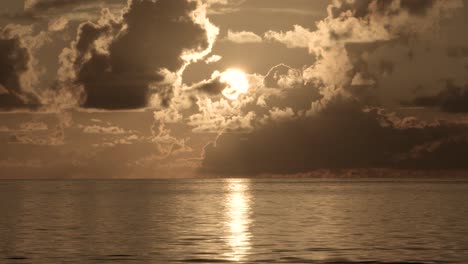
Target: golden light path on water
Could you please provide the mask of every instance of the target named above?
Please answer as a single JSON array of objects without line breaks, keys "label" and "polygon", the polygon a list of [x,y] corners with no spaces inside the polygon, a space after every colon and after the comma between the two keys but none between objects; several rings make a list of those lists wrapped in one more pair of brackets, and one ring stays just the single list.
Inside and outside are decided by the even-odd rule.
[{"label": "golden light path on water", "polygon": [[251,217],[251,205],[250,180],[246,179],[227,179],[225,182],[226,195],[225,200],[225,227],[228,235],[225,238],[226,242],[232,251],[226,253],[226,257],[232,261],[242,261],[249,252],[251,248],[251,239],[250,226],[252,222]]}]

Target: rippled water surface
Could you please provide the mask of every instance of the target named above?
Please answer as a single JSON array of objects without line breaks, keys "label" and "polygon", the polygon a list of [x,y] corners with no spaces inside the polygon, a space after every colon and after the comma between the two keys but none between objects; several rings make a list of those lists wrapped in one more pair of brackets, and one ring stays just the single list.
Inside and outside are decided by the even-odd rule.
[{"label": "rippled water surface", "polygon": [[332,181],[316,180],[252,180],[217,179],[211,180],[117,181],[0,181],[0,263],[232,263],[468,263],[468,182],[455,181],[406,180],[397,182],[381,180]]}]

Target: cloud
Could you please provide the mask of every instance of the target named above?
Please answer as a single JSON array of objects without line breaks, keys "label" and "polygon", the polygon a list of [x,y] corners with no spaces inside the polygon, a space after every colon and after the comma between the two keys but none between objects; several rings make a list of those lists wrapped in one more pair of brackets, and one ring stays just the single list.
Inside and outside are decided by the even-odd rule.
[{"label": "cloud", "polygon": [[[461,2],[453,0],[444,1],[392,0],[332,1],[326,18],[317,22],[314,28],[296,25],[288,31],[270,31],[261,36],[249,31],[228,31],[224,40],[237,43],[279,42],[288,47],[307,49],[310,54],[310,61],[305,66],[278,64],[265,73],[247,73],[250,87],[247,93],[234,100],[228,100],[220,95],[227,86],[217,74],[191,85],[183,83],[182,73],[189,64],[198,61],[211,73],[217,66],[228,67],[219,55],[209,55],[219,30],[207,20],[206,11],[225,12],[239,8],[256,15],[260,12],[307,14],[295,6],[289,9],[262,9],[247,1],[244,6],[238,6],[242,1],[215,0],[198,1],[172,0],[132,0],[123,10],[126,1],[54,0],[36,0],[26,2],[25,19],[43,19],[34,26],[8,25],[0,37],[0,65],[9,65],[0,74],[0,106],[3,110],[47,108],[62,111],[70,107],[81,107],[78,115],[86,114],[97,118],[72,127],[70,116],[60,117],[56,125],[37,118],[18,124],[13,129],[8,121],[0,127],[8,150],[0,158],[0,165],[8,168],[53,166],[57,170],[97,175],[130,175],[131,171],[151,174],[155,171],[179,172],[201,166],[203,171],[228,175],[272,173],[292,174],[325,169],[349,170],[375,168],[406,168],[419,169],[466,168],[463,158],[468,148],[466,116],[435,113],[432,108],[448,113],[466,113],[468,81],[466,48],[468,42],[451,35],[463,35],[464,24],[454,23],[446,30]],[[38,63],[38,49],[47,38],[64,34],[62,41],[77,24],[80,20],[76,37],[60,54],[57,82],[49,89],[37,82],[43,70]],[[148,119],[121,123],[107,122],[105,115],[134,116],[130,108],[146,114]],[[272,52],[272,66],[284,59],[284,54]],[[399,109],[402,105],[422,107],[415,110]],[[38,26],[47,27],[48,32],[37,33]],[[131,130],[136,123],[142,123],[139,131]],[[152,121],[151,129],[144,130],[144,126]],[[215,17],[222,22],[230,19]],[[204,146],[204,157],[199,157]],[[107,110],[125,110],[117,113]],[[150,112],[140,109],[150,107]]]},{"label": "cloud", "polygon": [[[106,139],[107,140],[103,140],[99,143],[96,143],[92,145],[95,148],[114,148],[118,147],[122,145],[137,145],[142,144],[145,140],[144,138],[140,138],[140,137],[134,134],[130,134],[132,135],[127,135],[119,137],[114,138],[110,140]],[[83,132],[90,134],[98,134],[117,135],[121,135],[125,133],[126,132],[120,133],[119,131],[105,130],[98,130],[100,131],[94,130],[90,130],[86,132],[85,131]],[[147,143],[151,143],[147,141],[146,141]]]},{"label": "cloud", "polygon": [[296,116],[295,115],[294,111],[290,108],[280,109],[276,107],[269,111],[270,112],[270,116],[272,120],[277,121],[291,120],[292,119]]},{"label": "cloud", "polygon": [[173,86],[171,73],[178,73],[184,69],[188,63],[201,59],[208,54],[217,34],[217,29],[207,20],[202,6],[197,5],[197,2],[182,0],[168,1],[132,0],[121,18],[116,18],[108,12],[104,10],[101,18],[97,23],[87,22],[80,26],[77,38],[70,48],[64,50],[62,54],[62,64],[59,76],[65,86],[76,84],[83,89],[85,95],[80,105],[86,108],[115,109],[131,109],[147,107],[150,97],[157,95],[161,97],[161,102],[166,105],[170,100],[173,94]]},{"label": "cloud", "polygon": [[392,107],[399,106],[422,97],[428,97],[442,92],[448,79],[457,86],[462,86],[468,82],[467,72],[465,68],[463,59],[447,56],[444,45],[436,40],[428,40],[423,38],[422,40],[412,40],[404,42],[400,41],[374,44],[374,48],[368,44],[355,44],[347,46],[347,53],[353,68],[354,77],[349,91],[356,96],[376,105]]},{"label": "cloud", "polygon": [[57,120],[55,125],[52,129],[46,124],[42,122],[37,121],[33,121],[22,123],[18,129],[9,129],[10,134],[7,140],[8,144],[26,145],[35,146],[50,146],[54,147],[61,146],[65,145],[65,130],[72,126],[72,118],[70,113],[64,112],[55,114]]},{"label": "cloud", "polygon": [[265,76],[263,80],[263,84],[267,91],[262,91],[260,96],[265,105],[269,107],[284,108],[290,108],[296,112],[303,112],[310,109],[312,103],[323,98],[320,91],[316,85],[305,80],[301,69],[296,69],[284,64],[280,64],[271,68]]},{"label": "cloud", "polygon": [[218,100],[214,101],[210,98],[199,98],[197,102],[198,112],[190,116],[187,123],[188,125],[193,127],[193,132],[198,133],[221,133],[226,131],[235,132],[242,132],[251,131],[254,129],[253,125],[256,115],[254,111],[251,111],[244,113],[243,109],[239,106],[232,105],[227,99],[221,98]]},{"label": "cloud", "polygon": [[443,90],[435,95],[427,96],[423,97],[419,97],[415,99],[411,102],[406,105],[409,105],[427,107],[433,107],[438,108],[444,112],[455,113],[468,113],[468,85],[461,87],[457,86],[450,82],[448,82]]},{"label": "cloud", "polygon": [[335,18],[341,16],[345,13],[351,13],[353,17],[361,18],[365,17],[373,13],[378,14],[389,14],[396,16],[403,12],[407,12],[411,15],[424,15],[438,0],[400,0],[399,3],[395,1],[379,0],[373,0],[351,1],[339,0],[328,7],[329,15]]},{"label": "cloud", "polygon": [[9,24],[3,28],[0,32],[0,110],[29,109],[33,109],[39,107],[40,103],[40,99],[38,95],[34,90],[34,84],[36,86],[39,75],[33,53],[36,49],[43,45],[48,40],[44,34],[33,35],[31,27]]},{"label": "cloud", "polygon": [[120,9],[124,7],[127,1],[125,0],[103,0],[99,1],[87,0],[26,0],[24,4],[24,10],[23,15],[33,17],[37,19],[52,18],[58,18],[63,16],[70,20],[81,20],[94,19],[98,15],[101,8],[108,8],[114,10]]},{"label": "cloud", "polygon": [[302,75],[302,71],[297,69],[292,68],[284,64],[279,64],[270,69],[266,75],[264,79],[264,83],[265,87],[272,88],[290,89],[299,87],[304,85],[304,80]]},{"label": "cloud", "polygon": [[162,123],[176,123],[182,120],[182,116],[177,109],[170,107],[171,108],[167,108],[157,111],[154,112],[154,120],[159,122]]},{"label": "cloud", "polygon": [[[458,135],[467,135],[468,131],[467,127],[461,126],[438,125],[414,127],[396,127],[393,123],[385,114],[375,111],[363,111],[358,103],[343,99],[335,98],[328,106],[312,116],[295,118],[283,118],[290,115],[283,114],[291,111],[276,111],[281,118],[274,119],[250,133],[240,134],[226,132],[205,148],[202,171],[206,172],[226,175],[248,175],[276,173],[283,174],[291,174],[323,169],[396,168],[410,168],[426,169],[436,167],[444,168],[449,166],[444,162],[431,163],[426,156],[413,157],[406,154],[413,151],[414,147],[438,140]],[[445,152],[450,157],[456,157],[456,152]],[[460,162],[457,166],[467,167],[465,163]]]},{"label": "cloud", "polygon": [[171,107],[171,112],[165,111],[159,115],[176,116],[178,121],[187,120],[187,124],[192,127],[192,131],[196,133],[220,133],[229,132],[244,133],[254,130],[258,123],[262,123],[269,119],[280,119],[284,117],[291,117],[296,114],[303,115],[311,107],[311,103],[321,97],[318,88],[312,83],[308,83],[304,80],[301,69],[295,69],[283,64],[279,64],[268,71],[265,76],[254,74],[246,74],[250,86],[247,92],[235,100],[227,100],[221,93],[228,86],[220,80],[220,72],[215,71],[210,79],[202,81],[184,89],[184,95],[188,97],[188,105],[181,105],[180,109],[176,110]]},{"label": "cloud", "polygon": [[[316,60],[302,72],[303,78],[308,82],[315,83],[320,86],[321,100],[312,103],[311,114],[323,107],[335,95],[354,97],[372,105],[389,106],[400,105],[402,101],[433,93],[436,86],[440,84],[440,80],[451,79],[458,83],[466,81],[466,70],[463,61],[456,61],[447,57],[441,43],[434,35],[434,30],[441,28],[441,21],[454,15],[464,4],[459,0],[441,1],[381,1],[377,0],[361,1],[344,1],[338,0],[328,6],[328,17],[316,23],[317,28],[314,32],[297,24],[291,31],[281,32],[270,31],[265,34],[266,39],[282,43],[291,48],[307,48]],[[447,31],[452,32],[453,28]]]},{"label": "cloud", "polygon": [[[81,0],[72,1],[66,0],[26,0],[24,3],[24,9],[13,13],[10,12],[2,14],[0,16],[10,22],[14,21],[23,24],[33,24],[40,25],[46,23],[52,24],[62,18],[68,21],[81,21],[94,20],[99,18],[101,9],[106,8],[110,9],[112,13],[119,13],[122,8],[125,7],[127,0],[103,0],[99,1]],[[56,24],[52,26],[57,26],[61,24]]]},{"label": "cloud", "polygon": [[213,72],[213,73],[210,79],[206,80],[204,80],[191,86],[187,91],[193,92],[197,92],[205,94],[212,96],[217,96],[225,93],[227,88],[228,90],[230,87],[229,80],[223,79],[223,75],[227,73],[228,75],[230,70],[226,70],[226,71],[222,73],[218,71]]},{"label": "cloud", "polygon": [[125,134],[128,132],[123,129],[119,127],[113,126],[109,126],[89,125],[91,126],[80,125],[79,128],[81,128],[83,132],[83,133],[90,134],[103,134],[120,135]]},{"label": "cloud", "polygon": [[23,168],[39,168],[43,167],[43,165],[41,161],[36,159],[37,160],[31,160],[23,161],[8,159],[6,160],[0,160],[0,168],[16,168],[14,169]]},{"label": "cloud", "polygon": [[221,60],[222,58],[222,56],[218,55],[213,55],[211,56],[204,61],[208,64],[215,63]]},{"label": "cloud", "polygon": [[[26,0],[24,6],[26,10],[43,11],[49,10],[52,9],[60,9],[70,7],[75,7],[90,4],[92,4],[96,1],[90,0]],[[107,2],[113,2],[122,3],[122,0],[107,0]]]},{"label": "cloud", "polygon": [[466,170],[468,167],[464,159],[468,153],[468,138],[466,134],[456,135],[458,136],[448,136],[442,139],[415,146],[408,155],[413,161],[407,166],[412,169],[417,168],[435,169],[454,170]]},{"label": "cloud", "polygon": [[153,125],[152,132],[152,136],[150,139],[151,142],[156,145],[159,153],[158,156],[159,159],[164,159],[170,156],[176,155],[180,153],[187,152],[192,152],[192,150],[187,143],[188,139],[186,138],[179,139],[171,135],[171,131],[163,121],[157,127]]},{"label": "cloud", "polygon": [[20,130],[23,131],[41,131],[48,130],[48,126],[44,122],[30,121],[32,122],[27,122],[20,125]]},{"label": "cloud", "polygon": [[246,2],[246,0],[201,0],[208,5],[210,15],[213,14],[223,14],[233,12],[239,10],[239,6]]},{"label": "cloud", "polygon": [[236,43],[240,44],[249,43],[258,43],[262,42],[262,37],[259,36],[252,32],[244,31],[235,32],[235,31],[228,30],[226,40]]},{"label": "cloud", "polygon": [[200,92],[215,96],[220,95],[222,91],[228,87],[228,84],[224,82],[221,82],[221,78],[222,77],[218,76],[212,79],[203,81],[195,85],[190,89]]},{"label": "cloud", "polygon": [[49,31],[54,31],[54,32],[63,30],[67,27],[69,22],[66,18],[62,17],[58,17],[60,18],[55,18],[49,21],[48,28]]},{"label": "cloud", "polygon": [[[315,31],[299,26],[288,32],[266,32],[265,39],[280,42],[291,48],[308,48],[313,58],[309,66],[297,69],[281,64],[274,67],[264,76],[250,75],[253,81],[248,94],[234,102],[199,94],[195,96],[198,112],[188,118],[194,132],[211,132],[219,135],[216,141],[206,147],[202,166],[205,172],[247,175],[261,173],[296,173],[319,169],[386,168],[404,168],[411,167],[422,169],[447,166],[443,163],[427,163],[428,153],[417,157],[409,155],[418,147],[436,141],[451,142],[446,138],[456,138],[467,133],[466,126],[441,122],[425,123],[414,117],[398,118],[370,106],[388,106],[384,95],[400,94],[407,99],[416,95],[410,81],[399,87],[390,87],[391,79],[405,80],[400,72],[427,72],[431,67],[423,68],[415,67],[423,64],[425,59],[423,44],[440,24],[461,6],[459,1],[436,1],[413,3],[402,1],[334,1],[330,7],[328,17],[318,23]],[[465,69],[449,59],[441,60],[440,54],[431,54],[432,63],[440,62],[438,75],[427,79],[429,83],[443,76],[460,76]],[[401,97],[389,96],[394,104],[401,105]],[[199,85],[208,84],[206,88],[219,87],[205,81]],[[417,74],[413,79],[419,81],[424,74]],[[451,67],[441,70],[452,62]],[[445,53],[447,49],[438,49]]]},{"label": "cloud", "polygon": [[30,121],[19,124],[19,127],[15,128],[4,126],[0,126],[0,132],[7,133],[26,133],[33,132],[46,131],[49,129],[47,124],[41,121]]},{"label": "cloud", "polygon": [[268,31],[270,32],[265,33],[265,38],[268,40],[272,40],[277,41],[284,44],[289,48],[308,48],[309,46],[311,36],[311,32],[307,29],[303,27],[298,25],[294,25],[294,29],[292,31],[282,32]]}]

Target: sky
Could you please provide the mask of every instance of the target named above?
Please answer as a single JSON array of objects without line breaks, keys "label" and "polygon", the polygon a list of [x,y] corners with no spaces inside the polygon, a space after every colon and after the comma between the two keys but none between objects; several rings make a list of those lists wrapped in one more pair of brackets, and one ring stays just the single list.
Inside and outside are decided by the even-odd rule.
[{"label": "sky", "polygon": [[0,8],[0,178],[139,178],[222,177],[377,175],[464,173],[468,168],[468,17],[467,0],[127,0],[1,0]]}]

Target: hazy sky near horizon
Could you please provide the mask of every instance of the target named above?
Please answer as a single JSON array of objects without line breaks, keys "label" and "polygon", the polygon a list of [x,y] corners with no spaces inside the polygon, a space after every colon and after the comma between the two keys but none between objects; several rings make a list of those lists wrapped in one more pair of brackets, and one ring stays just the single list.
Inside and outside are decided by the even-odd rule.
[{"label": "hazy sky near horizon", "polygon": [[138,177],[146,178],[198,176],[207,174],[240,176],[307,173],[319,170],[390,169],[428,170],[437,169],[468,170],[468,68],[467,1],[459,0],[199,0],[24,0],[2,0],[0,6],[0,178]]}]

